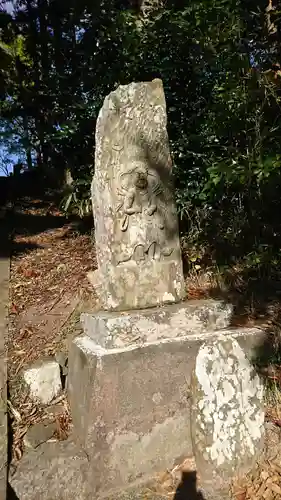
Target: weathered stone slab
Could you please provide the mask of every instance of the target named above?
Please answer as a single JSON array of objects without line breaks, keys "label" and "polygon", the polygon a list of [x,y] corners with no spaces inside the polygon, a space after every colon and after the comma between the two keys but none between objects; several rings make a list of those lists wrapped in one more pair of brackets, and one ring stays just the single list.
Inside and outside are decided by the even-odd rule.
[{"label": "weathered stone slab", "polygon": [[29,387],[30,395],[32,398],[40,400],[42,404],[47,404],[51,402],[55,396],[57,396],[62,389],[61,377],[59,364],[55,360],[50,359],[39,361],[29,368],[23,372],[23,378],[28,387]]},{"label": "weathered stone slab", "polygon": [[[71,345],[69,356],[68,392],[75,434],[77,440],[88,455],[94,480],[93,495],[97,498],[113,489],[126,488],[137,479],[150,478],[152,474],[167,469],[179,456],[189,456],[193,455],[190,426],[190,407],[192,373],[200,345],[205,341],[211,339],[215,340],[222,334],[220,330],[188,335],[171,339],[167,338],[144,344],[127,345],[121,348],[104,348],[86,335],[76,338]],[[240,344],[248,352],[262,340],[264,334],[258,329],[222,330],[226,337],[236,336]]]},{"label": "weathered stone slab", "polygon": [[103,308],[111,310],[122,310],[147,307],[180,301],[185,295],[176,208],[173,198],[172,177],[172,164],[166,127],[167,120],[165,98],[161,79],[150,82],[131,83],[125,86],[120,86],[106,98],[98,117],[96,131],[95,173],[92,185],[92,196],[95,225],[95,234],[98,270],[90,275],[90,281],[95,287]]},{"label": "weathered stone slab", "polygon": [[19,463],[15,474],[10,477],[10,483],[19,500],[92,500],[94,497],[89,493],[87,479],[89,472],[89,464],[87,458],[83,452],[75,446],[73,442],[64,441],[66,442],[46,443],[34,450],[26,452]]},{"label": "weathered stone slab", "polygon": [[46,423],[40,422],[31,426],[27,431],[24,438],[24,443],[26,447],[32,448],[36,448],[46,442],[53,437],[54,434],[57,429],[57,424],[54,422],[50,423],[50,422]]},{"label": "weathered stone slab", "polygon": [[263,403],[263,386],[261,381],[236,340],[221,336],[211,342],[206,342],[200,347],[196,360],[192,390],[191,430],[197,469],[208,498],[220,499],[227,498],[232,479],[251,470],[263,448],[264,438],[264,421],[265,415]]},{"label": "weathered stone slab", "polygon": [[[152,477],[147,481],[137,481],[128,488],[121,490],[120,489],[112,490],[110,494],[105,493],[98,497],[94,494],[92,485],[95,481],[90,464],[85,453],[78,449],[73,442],[69,441],[49,443],[44,444],[35,450],[25,452],[17,467],[16,473],[10,476],[10,482],[13,489],[13,494],[8,495],[9,500],[93,500],[167,500],[167,495],[165,490],[162,496],[159,492],[159,477]],[[196,500],[200,500],[200,496],[196,496]]]},{"label": "weathered stone slab", "polygon": [[99,345],[106,348],[123,347],[135,344],[151,343],[166,338],[172,339],[194,333],[198,334],[208,330],[210,331],[228,327],[230,323],[233,310],[233,306],[222,301],[210,300],[193,300],[177,304],[144,310],[119,313],[102,311],[95,314],[82,313],[81,318],[81,322],[85,333],[90,337]]}]

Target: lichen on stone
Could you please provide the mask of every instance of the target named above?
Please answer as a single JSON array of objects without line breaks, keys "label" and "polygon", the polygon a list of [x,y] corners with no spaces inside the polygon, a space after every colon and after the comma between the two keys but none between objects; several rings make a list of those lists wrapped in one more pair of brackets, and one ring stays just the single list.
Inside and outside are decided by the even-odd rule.
[{"label": "lichen on stone", "polygon": [[237,341],[233,339],[226,339],[222,337],[212,344],[206,343],[199,349],[195,368],[198,412],[196,422],[198,432],[201,434],[200,445],[203,454],[207,455],[209,460],[219,467],[225,464],[237,464],[237,460],[250,456],[254,456],[263,436],[264,413],[263,404],[263,387],[259,378],[254,371]]}]

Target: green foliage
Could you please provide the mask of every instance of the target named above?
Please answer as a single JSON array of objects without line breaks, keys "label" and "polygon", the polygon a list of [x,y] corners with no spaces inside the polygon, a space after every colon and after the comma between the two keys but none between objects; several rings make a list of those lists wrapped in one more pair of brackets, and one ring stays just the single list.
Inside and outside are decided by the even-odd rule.
[{"label": "green foliage", "polygon": [[66,188],[62,200],[61,204],[61,208],[67,215],[70,213],[78,215],[82,219],[90,215],[92,208],[91,200],[89,194],[89,190],[90,178],[81,178],[73,181],[71,185]]},{"label": "green foliage", "polygon": [[[263,254],[264,245],[275,250],[281,245],[279,215],[281,207],[280,185],[281,126],[280,43],[280,29],[273,34],[267,30],[264,2],[237,0],[196,0],[192,2],[153,2],[145,15],[130,2],[98,1],[67,2],[59,0],[20,0],[14,18],[2,12],[0,26],[3,35],[0,50],[4,57],[4,69],[1,74],[1,83],[5,96],[1,104],[1,113],[7,134],[19,137],[29,166],[35,163],[41,168],[53,169],[61,180],[65,170],[69,168],[74,180],[70,190],[64,193],[62,205],[67,212],[73,210],[81,216],[90,210],[89,188],[94,166],[94,131],[98,112],[106,95],[120,84],[159,77],[163,80],[167,104],[169,137],[174,163],[176,199],[183,233],[188,235],[188,249],[193,243],[201,265],[204,260],[202,248],[211,255],[211,259],[223,264],[227,261]],[[277,28],[281,18],[273,14],[272,19]]]}]

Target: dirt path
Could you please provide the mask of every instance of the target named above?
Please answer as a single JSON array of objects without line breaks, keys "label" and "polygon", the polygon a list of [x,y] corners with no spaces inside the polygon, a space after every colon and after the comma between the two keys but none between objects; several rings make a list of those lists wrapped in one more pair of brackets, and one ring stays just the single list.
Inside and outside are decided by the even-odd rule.
[{"label": "dirt path", "polygon": [[[96,300],[86,276],[87,272],[95,268],[95,254],[92,239],[89,232],[81,234],[70,221],[66,219],[51,200],[35,200],[25,199],[15,207],[12,224],[14,231],[13,237],[10,282],[9,321],[8,356],[9,403],[13,440],[11,464],[12,468],[22,456],[24,449],[23,439],[26,432],[31,425],[42,421],[45,417],[46,409],[30,400],[22,383],[21,374],[24,369],[38,359],[54,355],[61,351],[68,352],[68,338],[80,332],[79,318],[81,310],[93,310]],[[57,431],[58,439],[65,439],[71,423],[66,397],[61,402],[64,409],[57,422]]]},{"label": "dirt path", "polygon": [[10,261],[8,243],[9,234],[7,225],[3,223],[1,227],[0,238],[2,243],[0,259],[0,498],[4,498],[6,497],[7,447],[7,417],[6,410],[7,390],[6,386],[7,380],[7,360],[6,345],[8,328],[8,310],[9,288]]},{"label": "dirt path", "polygon": [[65,348],[64,342],[68,323],[72,317],[85,304],[95,304],[95,297],[86,277],[87,271],[95,269],[95,256],[94,247],[89,234],[79,234],[51,202],[43,204],[41,200],[27,201],[26,206],[16,207],[10,286],[11,287],[9,352],[10,365],[9,372],[10,379],[14,378],[25,366],[38,358],[54,354],[57,350]]}]

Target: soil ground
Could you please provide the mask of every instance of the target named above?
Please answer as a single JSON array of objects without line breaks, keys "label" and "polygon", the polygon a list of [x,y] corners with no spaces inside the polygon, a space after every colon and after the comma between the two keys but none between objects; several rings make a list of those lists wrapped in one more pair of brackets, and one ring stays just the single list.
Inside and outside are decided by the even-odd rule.
[{"label": "soil ground", "polygon": [[39,358],[52,355],[57,351],[65,348],[64,342],[66,338],[69,322],[75,318],[80,307],[88,308],[88,304],[94,306],[96,299],[87,280],[86,273],[96,267],[94,247],[89,234],[80,234],[72,223],[67,220],[55,207],[52,203],[44,203],[39,200],[32,200],[32,206],[29,200],[16,207],[10,278],[10,315],[9,356],[12,361],[9,374],[12,379],[24,367]]},{"label": "soil ground", "polygon": [[[14,206],[9,310],[10,314],[10,324],[8,350],[9,405],[13,431],[13,453],[12,464],[16,465],[24,451],[23,438],[30,425],[43,419],[46,410],[30,401],[22,386],[20,375],[23,369],[36,360],[51,356],[60,351],[67,353],[69,340],[80,332],[79,317],[81,311],[94,310],[96,306],[96,297],[86,277],[87,272],[96,268],[96,258],[91,230],[80,225],[76,221],[66,219],[52,200],[31,199],[24,198]],[[238,482],[233,491],[233,498],[237,500],[281,499],[281,447],[280,452],[274,459],[267,459],[253,477],[244,478]],[[184,495],[184,486],[180,487],[180,477],[184,471],[194,471],[194,464],[189,463],[182,464],[172,471],[167,471],[156,479],[150,493],[176,500],[192,498]],[[281,377],[277,366],[266,368],[266,374],[277,388],[268,407],[268,419],[277,430],[281,425],[281,417],[278,400]],[[196,298],[212,295],[213,288],[210,280],[190,275],[186,280],[189,297]],[[71,420],[66,399],[62,397],[59,402],[64,404],[64,410],[57,420],[58,427],[57,439],[66,439],[71,426]],[[242,320],[237,317],[235,323],[253,324],[253,317],[244,314]],[[265,317],[262,322],[271,322],[271,318]]]}]

